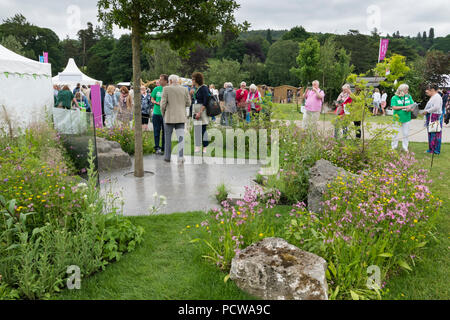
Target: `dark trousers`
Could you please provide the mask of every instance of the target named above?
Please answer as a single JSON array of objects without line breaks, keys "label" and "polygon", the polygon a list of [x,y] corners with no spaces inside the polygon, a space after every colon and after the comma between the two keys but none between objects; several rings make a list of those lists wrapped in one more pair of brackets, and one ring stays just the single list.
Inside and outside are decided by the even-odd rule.
[{"label": "dark trousers", "polygon": [[178,144],[178,159],[182,159],[184,155],[184,134],[185,124],[183,123],[180,123],[176,124],[164,124],[165,130],[164,134],[165,136],[165,160],[171,161],[172,147],[172,138],[173,130],[177,131],[176,132]]},{"label": "dark trousers", "polygon": [[[154,128],[154,132],[155,150],[164,150],[165,144],[164,127],[164,123],[162,115],[158,115],[154,114],[152,118],[153,128]],[[162,136],[162,143],[160,146],[160,142]],[[161,133],[162,130],[162,135]]]}]

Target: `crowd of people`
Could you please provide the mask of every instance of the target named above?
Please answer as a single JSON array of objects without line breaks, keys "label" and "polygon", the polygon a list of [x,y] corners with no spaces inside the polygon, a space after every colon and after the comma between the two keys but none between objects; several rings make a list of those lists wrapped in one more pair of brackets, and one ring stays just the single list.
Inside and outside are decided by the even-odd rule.
[{"label": "crowd of people", "polygon": [[[250,122],[253,116],[261,113],[264,109],[263,94],[269,99],[273,99],[273,92],[264,86],[261,93],[257,86],[252,84],[248,87],[246,82],[241,82],[237,90],[231,82],[226,82],[220,90],[216,89],[214,84],[206,85],[203,74],[196,71],[192,76],[192,86],[183,85],[179,76],[162,74],[156,83],[156,87],[152,90],[144,86],[140,86],[142,118],[142,129],[149,132],[149,122],[153,127],[155,154],[165,155],[164,160],[170,162],[171,138],[174,129],[180,142],[184,141],[185,124],[191,119],[194,129],[195,153],[206,153],[208,145],[207,127],[211,121],[216,121],[216,117],[208,116],[207,107],[211,97],[221,105],[220,125],[231,128],[235,114],[243,121]],[[119,127],[131,127],[134,113],[134,92],[133,87],[101,86],[101,99],[104,125],[108,128]],[[440,154],[443,123],[450,121],[450,105],[449,92],[440,90],[436,85],[429,85],[425,92],[430,98],[424,111],[429,139],[428,153]],[[412,115],[417,107],[411,95],[407,84],[401,84],[389,102],[393,112],[395,134],[391,144],[392,149],[397,149],[401,134],[403,134],[402,147],[404,151],[408,151]],[[72,92],[68,86],[54,86],[56,107],[70,109],[75,108],[91,112],[91,87],[78,84]],[[317,128],[325,99],[325,93],[320,87],[320,82],[315,80],[300,98],[304,99],[305,109],[303,119],[303,129]],[[348,137],[348,128],[341,121],[352,112],[349,107],[353,103],[351,85],[345,84],[335,103],[336,111],[335,138]],[[386,115],[388,96],[386,92],[375,89],[373,95],[373,115]],[[356,138],[361,138],[361,121],[353,121],[356,128]],[[179,159],[183,162],[183,149],[180,147]]]},{"label": "crowd of people", "polygon": [[[184,134],[185,124],[191,120],[194,128],[195,148],[195,153],[206,153],[209,144],[208,139],[207,127],[211,121],[217,121],[216,117],[208,116],[207,109],[209,101],[212,96],[221,107],[220,124],[230,128],[233,124],[233,116],[237,115],[244,121],[248,122],[252,121],[252,117],[264,111],[262,95],[255,84],[251,84],[248,88],[246,83],[242,82],[236,91],[231,82],[225,83],[222,89],[217,90],[214,84],[206,85],[203,74],[196,71],[192,76],[192,85],[188,86],[182,84],[181,78],[175,75],[162,74],[158,80],[153,90],[144,86],[140,86],[142,118],[142,127],[144,131],[150,131],[149,123],[152,122],[153,130],[155,151],[156,155],[165,155],[164,160],[170,162],[171,138],[174,129],[180,142],[184,141]],[[108,85],[110,86],[101,86],[101,97],[103,120],[104,126],[108,128],[121,127],[127,127],[131,128],[134,114],[134,92],[133,87]],[[80,109],[91,113],[91,87],[78,84],[73,91],[67,86],[54,86],[55,107],[70,109]],[[271,98],[273,93],[267,88],[263,87],[264,93]],[[180,147],[179,160],[183,161],[183,149]]]}]

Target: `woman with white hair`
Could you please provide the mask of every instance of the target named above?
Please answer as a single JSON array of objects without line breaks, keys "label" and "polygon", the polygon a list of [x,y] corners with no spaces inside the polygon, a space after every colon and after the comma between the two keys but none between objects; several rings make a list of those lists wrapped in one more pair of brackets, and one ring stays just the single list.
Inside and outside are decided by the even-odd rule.
[{"label": "woman with white hair", "polygon": [[394,111],[394,128],[397,132],[394,137],[392,143],[392,149],[397,149],[400,138],[400,130],[403,134],[402,146],[404,151],[408,152],[409,137],[409,133],[411,117],[411,113],[412,109],[411,107],[414,103],[412,96],[408,94],[409,88],[408,84],[401,84],[398,88],[395,95],[391,100],[391,106]]},{"label": "woman with white hair", "polygon": [[247,86],[246,82],[241,82],[240,87],[240,89],[236,91],[236,102],[239,112],[240,115],[242,119],[245,119],[248,95],[249,93],[246,88]]},{"label": "woman with white hair", "polygon": [[222,121],[221,121],[224,126],[232,126],[232,114],[236,112],[237,111],[236,106],[236,93],[231,82],[227,82],[226,84],[225,82],[224,103],[224,110],[222,114]]},{"label": "woman with white hair", "polygon": [[[342,93],[338,96],[336,104],[337,105],[336,114],[338,116],[336,120],[335,127],[335,138],[338,139],[339,137],[340,121],[346,114],[350,114],[347,108],[347,105],[352,103],[351,92],[351,88],[349,84],[345,84],[342,88]],[[342,127],[344,137],[345,136],[347,135],[348,128],[346,127]]]},{"label": "woman with white hair", "polygon": [[262,101],[261,95],[256,85],[252,84],[249,89],[250,89],[247,100],[247,115],[246,119],[248,123],[250,120],[250,114],[255,114],[259,113],[262,109],[261,105],[257,103],[261,103]]}]

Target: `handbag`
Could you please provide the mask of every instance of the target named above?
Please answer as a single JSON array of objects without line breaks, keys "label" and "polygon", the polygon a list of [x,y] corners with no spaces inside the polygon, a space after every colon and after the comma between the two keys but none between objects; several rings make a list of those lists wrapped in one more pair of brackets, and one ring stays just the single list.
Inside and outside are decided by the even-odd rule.
[{"label": "handbag", "polygon": [[412,107],[411,116],[412,119],[417,119],[419,112],[419,107],[417,103],[414,103]]},{"label": "handbag", "polygon": [[431,122],[430,122],[428,126],[428,132],[431,133],[438,133],[442,131],[442,128],[439,120]]}]

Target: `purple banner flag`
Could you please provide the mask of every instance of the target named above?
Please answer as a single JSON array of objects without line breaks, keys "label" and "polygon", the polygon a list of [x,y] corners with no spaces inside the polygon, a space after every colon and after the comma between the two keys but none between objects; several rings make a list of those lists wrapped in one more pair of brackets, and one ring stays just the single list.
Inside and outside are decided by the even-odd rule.
[{"label": "purple banner flag", "polygon": [[389,43],[389,39],[380,39],[380,43],[379,58],[378,60],[379,62],[384,60],[386,57]]},{"label": "purple banner flag", "polygon": [[101,101],[100,85],[91,85],[91,102],[92,106],[91,107],[94,117],[94,124],[97,129],[102,128],[103,128],[102,112]]},{"label": "purple banner flag", "polygon": [[48,63],[48,52],[44,52],[43,55],[44,59],[44,63]]}]

